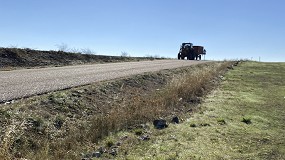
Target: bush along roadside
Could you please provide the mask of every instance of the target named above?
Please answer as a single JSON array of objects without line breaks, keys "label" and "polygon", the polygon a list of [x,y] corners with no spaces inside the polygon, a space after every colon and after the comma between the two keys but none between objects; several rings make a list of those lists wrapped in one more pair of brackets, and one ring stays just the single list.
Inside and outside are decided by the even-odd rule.
[{"label": "bush along roadside", "polygon": [[[0,158],[7,157],[3,159],[23,158],[40,159],[78,159],[83,157],[78,153],[87,153],[95,147],[97,143],[112,133],[126,129],[138,129],[135,132],[141,139],[149,139],[148,134],[136,127],[157,119],[171,117],[193,111],[197,109],[197,104],[201,103],[202,97],[214,88],[223,79],[222,75],[228,70],[233,68],[239,62],[210,62],[208,63],[189,67],[144,74],[117,80],[60,91],[55,92],[22,100],[8,105],[4,105],[1,109],[1,114],[9,113],[9,115],[0,119],[5,124],[1,128],[1,143]],[[112,156],[116,155],[113,147],[117,142],[108,145],[110,151]],[[98,152],[94,155],[99,156]]]}]

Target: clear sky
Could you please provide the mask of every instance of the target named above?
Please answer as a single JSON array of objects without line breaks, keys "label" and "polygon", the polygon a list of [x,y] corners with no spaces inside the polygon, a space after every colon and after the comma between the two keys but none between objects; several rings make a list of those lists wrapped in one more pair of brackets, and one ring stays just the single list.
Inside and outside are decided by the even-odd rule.
[{"label": "clear sky", "polygon": [[167,57],[176,57],[180,46],[182,42],[191,42],[195,45],[204,45],[207,51],[206,59],[215,60],[244,58],[258,60],[260,56],[261,61],[285,61],[285,0],[0,0],[0,47],[6,47],[13,46],[30,48],[44,50],[56,50],[58,44],[66,43],[70,48],[88,48],[94,50],[97,54],[114,55],[121,55],[121,52],[126,52],[133,56],[157,55]]}]

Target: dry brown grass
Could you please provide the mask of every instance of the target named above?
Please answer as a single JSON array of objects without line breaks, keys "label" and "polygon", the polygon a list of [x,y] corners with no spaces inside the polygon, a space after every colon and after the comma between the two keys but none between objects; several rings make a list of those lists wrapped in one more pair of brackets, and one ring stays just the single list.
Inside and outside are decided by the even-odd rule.
[{"label": "dry brown grass", "polygon": [[228,68],[228,66],[232,65],[232,62],[224,62],[214,67],[210,66],[196,70],[193,72],[187,72],[178,76],[174,77],[167,85],[164,89],[151,95],[145,96],[139,96],[134,97],[126,103],[115,107],[107,113],[101,116],[94,117],[89,133],[92,141],[97,142],[101,138],[105,136],[109,133],[114,131],[123,129],[129,126],[145,123],[154,120],[155,118],[164,117],[171,114],[180,114],[176,111],[183,110],[185,109],[180,106],[187,105],[189,110],[193,104],[200,102],[200,98],[207,92],[212,88],[215,82],[215,78]]},{"label": "dry brown grass", "polygon": [[[184,113],[201,101],[201,98],[217,84],[218,76],[224,73],[234,62],[222,62],[220,63],[215,63],[202,65],[198,65],[195,69],[191,68],[180,70],[184,72],[172,73],[173,78],[170,78],[166,85],[158,90],[154,88],[151,91],[143,93],[142,86],[143,80],[137,79],[139,87],[126,86],[128,92],[121,92],[124,94],[129,93],[116,103],[110,103],[106,101],[100,112],[88,118],[79,118],[73,126],[71,125],[63,131],[61,136],[50,138],[53,133],[42,126],[42,135],[32,132],[30,137],[22,137],[22,141],[29,142],[26,146],[18,149],[22,156],[32,159],[78,159],[81,157],[79,153],[85,152],[93,149],[96,143],[113,132],[126,129],[133,126],[151,121],[159,117],[166,117],[170,115],[176,115]],[[2,148],[0,151],[0,159],[3,157],[11,157],[12,160],[17,152],[14,148],[10,149],[14,142],[13,137],[8,140],[1,142]],[[81,97],[87,97],[89,103],[83,106],[93,105],[96,100],[96,94],[92,95],[91,92]],[[73,106],[66,99],[67,106],[73,108],[82,107],[82,104]],[[50,106],[45,101],[41,101],[42,108]],[[121,83],[117,88],[113,88],[110,90],[119,90],[124,87]],[[62,94],[61,100],[67,94]],[[88,103],[82,100],[78,103]],[[49,111],[54,113],[54,110],[47,110]],[[41,123],[51,123],[42,121]],[[9,134],[8,129],[5,134]],[[48,125],[49,124],[43,124],[43,126]],[[84,113],[84,110],[79,111]],[[59,105],[55,103],[54,105]]]}]

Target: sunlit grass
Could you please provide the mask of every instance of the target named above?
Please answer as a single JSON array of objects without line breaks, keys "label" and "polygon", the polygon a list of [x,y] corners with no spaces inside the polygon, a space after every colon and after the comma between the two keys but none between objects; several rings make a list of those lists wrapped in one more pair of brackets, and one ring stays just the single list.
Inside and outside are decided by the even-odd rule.
[{"label": "sunlit grass", "polygon": [[[176,125],[172,125],[163,131],[153,130],[153,138],[149,141],[142,144],[130,147],[129,155],[120,157],[124,159],[196,159],[285,159],[285,125],[284,121],[285,109],[285,72],[285,63],[265,63],[247,62],[227,73],[225,80],[222,84],[221,87],[210,94],[201,106],[201,112],[194,114],[182,124]],[[175,140],[170,138],[174,136]],[[202,124],[210,124],[208,125],[200,125]]]}]

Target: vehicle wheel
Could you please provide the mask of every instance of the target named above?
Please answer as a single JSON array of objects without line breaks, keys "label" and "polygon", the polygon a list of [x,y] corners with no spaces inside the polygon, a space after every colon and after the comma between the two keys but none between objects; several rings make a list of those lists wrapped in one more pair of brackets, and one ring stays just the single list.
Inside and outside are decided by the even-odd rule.
[{"label": "vehicle wheel", "polygon": [[182,59],[181,58],[181,56],[178,52],[178,60]]}]

